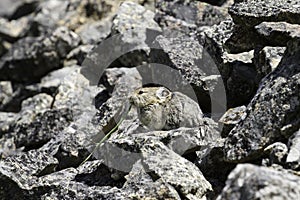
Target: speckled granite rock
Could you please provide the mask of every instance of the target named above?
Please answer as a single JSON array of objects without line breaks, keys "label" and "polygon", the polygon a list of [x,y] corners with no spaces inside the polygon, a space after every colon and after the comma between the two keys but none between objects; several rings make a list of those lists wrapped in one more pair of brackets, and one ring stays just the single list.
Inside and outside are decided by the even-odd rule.
[{"label": "speckled granite rock", "polygon": [[246,0],[248,1],[243,1],[235,3],[229,10],[231,16],[232,16],[235,23],[250,27],[257,25],[265,21],[285,21],[291,23],[300,24],[300,18],[299,20],[300,10],[300,5],[299,1],[295,0],[288,1],[282,0]]},{"label": "speckled granite rock", "polygon": [[254,56],[253,63],[255,64],[256,68],[257,71],[260,77],[264,77],[268,74],[276,69],[280,62],[283,56],[286,49],[286,47],[273,47],[267,46],[262,49],[255,52],[256,55]]},{"label": "speckled granite rock", "polygon": [[300,135],[300,131],[296,131],[289,139],[289,144],[288,142],[289,150],[286,160],[286,163],[293,169],[299,169],[300,165],[300,138],[299,140]]},{"label": "speckled granite rock", "polygon": [[284,138],[289,138],[300,126],[300,118],[299,114],[300,104],[300,86],[299,79],[300,77],[299,56],[300,49],[299,40],[295,40],[289,44],[289,47],[277,69],[268,75],[261,84],[257,93],[247,108],[247,117],[232,130],[226,140],[225,147],[225,156],[228,161],[237,162],[254,159],[262,155],[262,149],[271,144]]},{"label": "speckled granite rock", "polygon": [[228,178],[226,185],[221,194],[217,199],[220,200],[227,200],[243,199],[248,200],[256,198],[264,200],[271,199],[298,199],[300,191],[298,186],[297,186],[300,182],[299,176],[294,175],[290,173],[283,171],[279,171],[271,169],[264,167],[259,167],[254,165],[248,164],[240,164],[232,171]]},{"label": "speckled granite rock", "polygon": [[23,17],[21,18],[16,20],[8,21],[8,20],[4,18],[0,18],[0,37],[7,41],[12,42],[13,42],[25,36],[27,33],[30,27],[30,18],[28,17]]},{"label": "speckled granite rock", "polygon": [[4,0],[0,2],[0,16],[11,20],[16,19],[34,12],[37,7],[39,2],[41,2],[38,0]]},{"label": "speckled granite rock", "polygon": [[43,36],[35,38],[31,37],[27,37],[16,42],[12,47],[7,54],[4,55],[0,61],[0,80],[10,80],[16,82],[34,82],[38,81],[41,77],[45,75],[51,71],[60,67],[60,59],[63,59],[67,54],[67,53],[78,45],[80,41],[80,39],[75,33],[70,31],[64,27],[60,27],[53,32],[50,36],[43,37]]},{"label": "speckled granite rock", "polygon": [[193,164],[187,160],[181,157],[169,149],[161,143],[151,143],[146,145],[141,149],[144,159],[143,161],[148,168],[153,174],[153,176],[157,176],[161,178],[163,182],[165,182],[173,186],[184,198],[191,199],[199,199],[203,198],[208,191],[211,190],[211,185],[204,177],[198,168]]}]

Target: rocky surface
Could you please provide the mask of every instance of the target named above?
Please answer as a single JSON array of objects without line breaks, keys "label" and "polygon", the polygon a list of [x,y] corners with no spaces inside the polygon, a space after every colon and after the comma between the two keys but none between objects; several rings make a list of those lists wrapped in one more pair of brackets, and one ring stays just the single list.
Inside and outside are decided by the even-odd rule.
[{"label": "rocky surface", "polygon": [[[216,0],[212,1],[168,0],[153,1],[149,0],[116,1],[100,0],[0,0],[0,199],[117,199],[188,199],[192,200],[207,199],[299,199],[300,165],[300,40],[299,1],[267,0]],[[137,88],[163,86],[173,91],[184,93],[199,104],[204,116],[196,126],[153,131],[146,128],[140,120],[136,109],[130,106],[129,98]]]}]

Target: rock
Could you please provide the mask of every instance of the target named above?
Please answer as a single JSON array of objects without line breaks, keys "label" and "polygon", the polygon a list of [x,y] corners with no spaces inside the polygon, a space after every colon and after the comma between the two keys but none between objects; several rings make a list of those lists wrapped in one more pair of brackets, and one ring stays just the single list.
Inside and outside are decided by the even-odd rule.
[{"label": "rock", "polygon": [[0,4],[0,17],[4,17],[10,20],[12,20],[20,18],[33,12],[34,12],[38,5],[39,1],[40,0],[2,0]]},{"label": "rock", "polygon": [[178,192],[180,196],[189,199],[200,199],[204,197],[208,191],[212,189],[210,184],[204,177],[198,168],[193,164],[172,151],[165,146],[161,143],[151,143],[146,145],[141,149],[144,159],[143,161],[153,175],[152,176],[160,178],[164,182],[169,184],[175,188]]},{"label": "rock", "polygon": [[[197,101],[204,113],[208,113],[212,111],[221,113],[224,112],[223,104],[225,100],[220,97],[220,94],[224,93],[224,89],[222,84],[220,75],[217,68],[209,56],[195,38],[182,35],[177,36],[179,37],[170,37],[158,36],[156,39],[156,50],[151,51],[151,63],[156,63],[149,66],[148,72],[145,68],[145,72],[140,72],[143,77],[143,81],[146,83],[153,82],[163,85],[169,88],[173,91],[179,91],[196,101]],[[219,98],[214,97],[218,94]],[[149,74],[153,75],[151,78]]]},{"label": "rock", "polygon": [[229,1],[227,0],[197,0],[200,1],[206,2],[210,4],[219,6],[223,5],[226,1]]},{"label": "rock", "polygon": [[50,32],[59,26],[65,26],[74,31],[78,28],[83,24],[99,20],[107,16],[110,11],[112,6],[106,1],[97,0],[93,1],[83,0],[85,1],[73,0],[75,1],[61,0],[49,0],[43,2],[39,5],[37,14],[34,18],[33,23],[31,29],[31,33],[36,36],[45,34]]},{"label": "rock", "polygon": [[11,129],[13,124],[14,124],[17,117],[17,114],[13,113],[5,112],[0,112],[0,134],[1,136],[6,133]]},{"label": "rock", "polygon": [[67,54],[67,53],[78,45],[80,41],[79,37],[73,32],[71,32],[64,27],[59,27],[61,28],[56,29],[50,37],[36,37],[38,38],[28,37],[24,38],[15,43],[14,44],[7,54],[4,55],[0,61],[0,80],[10,80],[16,82],[34,82],[38,81],[42,77],[51,71],[60,67],[60,60],[64,58]]},{"label": "rock", "polygon": [[225,156],[228,161],[237,162],[259,158],[262,154],[262,150],[269,145],[275,142],[280,141],[285,138],[289,138],[294,132],[300,128],[299,114],[300,104],[300,90],[299,92],[300,86],[299,80],[300,76],[299,57],[299,41],[296,40],[290,43],[288,48],[279,66],[271,73],[267,76],[261,84],[257,93],[247,108],[247,117],[232,130],[226,140],[225,147]]},{"label": "rock", "polygon": [[[222,21],[219,25],[216,25],[209,29],[205,30],[205,36],[199,39],[203,44],[203,46],[207,51],[210,55],[212,59],[215,63],[221,75],[226,89],[227,101],[227,106],[230,108],[236,107],[248,104],[253,96],[254,96],[258,86],[260,80],[254,65],[252,62],[253,55],[253,51],[241,53],[242,54],[231,54],[226,50],[224,46],[226,41],[231,37],[234,26],[232,20]],[[239,98],[235,97],[239,96]]]},{"label": "rock", "polygon": [[30,21],[29,17],[23,17],[17,20],[8,21],[8,20],[4,18],[0,18],[0,37],[1,37],[5,40],[10,42],[14,42],[19,39],[25,36],[29,29],[30,25]]},{"label": "rock", "polygon": [[177,200],[181,199],[179,195],[175,189],[169,184],[160,179],[153,181],[152,177],[150,176],[144,168],[140,160],[137,163],[133,165],[132,170],[125,178],[127,179],[122,189],[126,190],[130,195],[127,197],[131,198],[142,199],[146,198],[161,199],[172,199]]},{"label": "rock", "polygon": [[[292,24],[290,24],[286,22],[262,22],[262,23],[256,26],[255,27],[255,28],[258,33],[259,34],[263,36],[264,40],[267,40],[268,45],[273,46],[286,46],[287,42],[295,38],[300,38],[300,25]],[[300,14],[300,8],[299,10],[299,16]]]},{"label": "rock", "polygon": [[[12,132],[6,133],[0,140],[0,144],[4,144],[7,140],[12,138],[14,143],[17,148],[25,147],[25,151],[26,150],[34,149],[40,147],[46,143],[52,138],[59,134],[64,128],[64,127],[69,125],[72,120],[72,114],[70,110],[67,109],[63,110],[55,110],[45,111],[44,113],[32,114],[33,119],[26,119],[20,120],[13,127]],[[29,115],[24,115],[25,118]]]},{"label": "rock", "polygon": [[99,43],[104,39],[108,37],[111,32],[111,28],[112,24],[111,20],[105,20],[101,21],[97,21],[85,24],[76,29],[76,33],[80,36],[83,44],[90,44],[95,45]]},{"label": "rock", "polygon": [[[76,64],[81,65],[84,60],[89,53],[93,50],[95,46],[93,45],[80,45],[80,46],[74,49],[68,54],[66,58],[67,58],[67,62],[70,61],[74,60],[76,61],[75,66]],[[75,64],[71,64],[71,66],[73,65]],[[65,65],[66,67],[66,64]]]},{"label": "rock", "polygon": [[271,1],[267,0],[249,0],[245,1],[237,2],[228,10],[233,19],[236,25],[238,24],[249,27],[252,27],[261,23],[265,21],[274,21],[272,22],[284,21],[289,23],[300,24],[299,16],[300,12],[299,7],[299,1],[293,0],[287,2],[282,0]]},{"label": "rock", "polygon": [[267,200],[276,198],[281,199],[298,199],[300,191],[297,186],[300,181],[299,176],[294,175],[285,171],[279,171],[271,169],[265,167],[261,167],[249,164],[239,164],[231,173],[226,181],[226,185],[219,197],[217,198],[218,200],[241,199],[249,200],[255,198]]},{"label": "rock", "polygon": [[[300,13],[299,4],[297,1],[286,2],[281,0],[270,2],[266,0],[255,1],[251,0],[234,4],[229,11],[234,20],[235,24],[236,24],[232,35],[226,42],[226,46],[231,53],[238,53],[251,50],[257,48],[262,48],[265,46],[286,46],[287,42],[292,39],[299,36],[299,21],[297,19]],[[267,3],[269,5],[266,7],[265,7]],[[247,35],[247,37],[243,36]]]},{"label": "rock", "polygon": [[245,106],[241,106],[239,107],[234,108],[227,110],[227,111],[221,118],[219,121],[223,126],[222,133],[222,137],[227,137],[229,132],[233,129],[235,125],[236,125],[245,119],[247,115],[246,111],[246,107]]},{"label": "rock", "polygon": [[289,144],[288,142],[289,151],[286,159],[286,163],[293,169],[295,170],[299,168],[300,166],[300,138],[299,140],[300,132],[298,131],[297,130],[289,139]]},{"label": "rock", "polygon": [[279,164],[284,165],[285,161],[288,151],[288,150],[287,146],[283,143],[279,142],[275,142],[264,149],[264,152],[269,155],[268,162],[267,164],[270,166],[274,164]]},{"label": "rock", "polygon": [[10,97],[13,95],[13,89],[11,83],[12,82],[6,81],[1,81],[0,84],[0,107],[8,102]]},{"label": "rock", "polygon": [[[142,6],[137,4],[129,1],[125,1],[127,2],[122,3],[118,11],[116,16],[113,21],[112,31],[112,35],[119,38],[120,36],[120,44],[116,44],[120,47],[123,54],[127,54],[118,59],[122,66],[136,66],[140,65],[144,61],[146,61],[148,56],[150,52],[150,48],[148,44],[150,44],[156,35],[160,34],[161,29],[158,25],[154,20],[154,14],[151,10],[147,10]],[[132,53],[128,53],[131,49]]]},{"label": "rock", "polygon": [[268,74],[276,69],[280,62],[283,56],[286,49],[286,47],[273,47],[267,46],[265,47],[259,51],[256,51],[255,54],[253,61],[256,67],[256,70],[261,78],[266,76]]}]

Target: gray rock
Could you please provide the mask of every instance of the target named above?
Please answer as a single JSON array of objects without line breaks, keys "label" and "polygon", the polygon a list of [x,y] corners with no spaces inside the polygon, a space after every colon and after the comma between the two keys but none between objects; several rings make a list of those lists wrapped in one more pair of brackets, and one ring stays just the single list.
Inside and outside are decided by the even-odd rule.
[{"label": "gray rock", "polygon": [[1,81],[0,84],[0,105],[2,105],[6,104],[9,100],[9,99],[13,94],[13,90],[11,82],[7,81]]},{"label": "gray rock", "polygon": [[295,0],[288,1],[280,0],[271,1],[269,0],[248,0],[246,1],[238,2],[233,5],[229,10],[229,12],[233,19],[236,24],[238,24],[249,27],[252,27],[261,23],[265,21],[284,21],[290,23],[300,24],[299,16],[300,12],[299,5],[299,1]]},{"label": "gray rock", "polygon": [[273,47],[267,46],[262,49],[263,50],[257,51],[255,52],[255,56],[253,60],[254,63],[256,67],[256,69],[260,77],[264,77],[268,74],[276,69],[280,62],[283,56],[286,49],[285,47]]},{"label": "gray rock", "polygon": [[30,25],[30,21],[29,17],[23,17],[17,20],[8,21],[8,20],[4,18],[0,18],[0,37],[1,37],[5,40],[11,42],[13,42],[21,38],[21,37],[25,36],[29,29]]},{"label": "gray rock", "polygon": [[210,183],[208,182],[197,167],[193,164],[167,148],[166,146],[161,143],[154,142],[146,145],[141,149],[144,159],[143,161],[148,168],[153,174],[153,176],[159,177],[164,182],[169,184],[175,188],[181,196],[187,199],[200,199],[204,197],[208,191],[212,190]]},{"label": "gray rock", "polygon": [[142,199],[146,198],[161,199],[170,199],[179,200],[181,199],[179,195],[175,189],[169,184],[160,179],[154,181],[150,175],[146,172],[143,166],[141,161],[138,161],[137,163],[133,165],[132,170],[125,178],[127,179],[122,189],[126,191],[126,192],[130,194],[130,198]]},{"label": "gray rock", "polygon": [[290,43],[286,53],[277,69],[268,75],[261,84],[257,93],[247,108],[247,117],[232,130],[226,140],[225,147],[225,156],[228,161],[237,162],[254,159],[260,157],[264,148],[273,143],[282,139],[287,138],[297,130],[300,128],[300,118],[299,114],[300,104],[299,79],[300,75],[299,58],[299,41],[295,41]]},{"label": "gray rock", "polygon": [[220,200],[227,200],[243,199],[248,200],[256,198],[265,200],[270,199],[298,199],[300,194],[299,187],[297,186],[300,182],[299,176],[294,175],[285,171],[279,171],[271,169],[264,167],[259,167],[254,165],[248,164],[240,164],[233,170],[229,176],[225,187],[220,195],[217,199]]},{"label": "gray rock", "polygon": [[241,106],[239,107],[238,107],[227,110],[227,112],[223,115],[219,121],[222,125],[223,124],[222,136],[225,137],[227,137],[229,133],[234,127],[236,125],[246,118],[247,114],[246,112],[246,108],[245,106]]},{"label": "gray rock", "polygon": [[5,112],[0,112],[0,135],[2,135],[8,132],[11,128],[17,118],[17,114],[13,113]]},{"label": "gray rock", "polygon": [[266,162],[264,163],[270,166],[274,164],[279,164],[284,165],[285,161],[288,151],[288,150],[287,146],[283,143],[279,142],[275,142],[264,149],[264,152],[269,155],[268,162],[267,164]]},{"label": "gray rock", "polygon": [[[203,42],[203,46],[208,52],[215,63],[222,77],[226,90],[227,100],[227,104],[230,108],[248,104],[253,96],[254,96],[258,86],[260,80],[258,76],[254,65],[251,60],[253,57],[253,52],[246,52],[239,54],[230,54],[225,48],[225,44],[231,36],[234,26],[232,20],[222,21],[219,25],[216,25],[209,29],[205,30],[205,37],[199,40]],[[235,97],[239,96],[239,98]]]},{"label": "gray rock", "polygon": [[4,55],[0,61],[0,80],[10,80],[16,82],[33,82],[38,81],[41,77],[45,75],[51,71],[60,67],[60,60],[64,58],[67,54],[67,53],[78,45],[80,41],[79,37],[73,32],[71,32],[64,27],[59,27],[61,28],[56,29],[50,37],[36,37],[38,38],[28,37],[24,38],[13,44],[12,48],[10,49],[8,53]]},{"label": "gray rock", "polygon": [[4,0],[0,2],[0,16],[3,17],[7,18],[11,20],[20,18],[21,17],[29,14],[33,12],[34,12],[37,7],[39,2],[41,2],[38,0]]},{"label": "gray rock", "polygon": [[293,169],[298,169],[300,166],[300,132],[298,131],[297,130],[289,139],[289,144],[288,142],[289,151],[286,159],[286,163]]},{"label": "gray rock", "polygon": [[32,116],[36,117],[30,121],[25,118],[23,123],[21,119],[13,128],[13,131],[4,135],[0,140],[0,144],[4,144],[7,140],[12,138],[16,148],[25,147],[25,150],[28,150],[40,147],[47,142],[52,138],[60,133],[64,128],[66,126],[72,121],[72,114],[70,110],[67,109],[63,110],[53,110],[47,111],[43,113],[39,113]]},{"label": "gray rock", "polygon": [[[150,52],[150,48],[149,46],[156,35],[160,34],[161,29],[158,25],[154,20],[154,14],[151,10],[147,10],[142,6],[137,4],[129,1],[125,1],[127,2],[122,3],[113,21],[112,31],[112,35],[120,38],[120,44],[116,44],[123,50],[123,54],[128,53],[127,55],[123,55],[117,60],[124,66],[136,66],[141,65],[143,61],[147,61],[147,58]],[[129,53],[128,49],[129,50],[131,49],[134,48],[135,52]]]},{"label": "gray rock", "polygon": [[[216,94],[224,93],[224,89],[222,85],[221,78],[217,68],[208,54],[194,37],[185,36],[181,34],[176,37],[172,36],[170,37],[158,36],[156,39],[156,50],[151,51],[151,63],[156,63],[150,65],[148,70],[141,68],[144,83],[154,82],[165,86],[169,88],[173,91],[178,91],[188,96],[194,100],[197,101],[204,113],[211,112],[211,108],[215,106],[216,110],[213,111],[223,113],[224,109],[222,107],[225,101],[222,97],[214,98]],[[210,98],[213,98],[212,103]]]},{"label": "gray rock", "polygon": [[[268,44],[271,46],[286,46],[287,42],[295,38],[300,38],[300,25],[294,24],[290,24],[286,22],[262,22],[262,23],[256,26],[255,27],[256,31],[266,39]],[[300,8],[299,10],[299,17],[300,15]]]},{"label": "gray rock", "polygon": [[99,20],[106,16],[111,10],[112,5],[107,4],[110,2],[97,0],[93,1],[84,0],[84,1],[75,0],[71,1],[67,0],[48,0],[41,3],[37,9],[38,11],[33,20],[33,23],[31,27],[31,31],[33,35],[42,35],[46,33],[52,32],[52,30],[60,26],[65,26],[74,31],[82,25],[82,24]]},{"label": "gray rock", "polygon": [[106,19],[106,20],[97,21],[85,24],[76,29],[76,33],[80,36],[83,44],[90,44],[95,45],[99,43],[104,39],[111,33],[111,29],[112,23],[110,19]]}]

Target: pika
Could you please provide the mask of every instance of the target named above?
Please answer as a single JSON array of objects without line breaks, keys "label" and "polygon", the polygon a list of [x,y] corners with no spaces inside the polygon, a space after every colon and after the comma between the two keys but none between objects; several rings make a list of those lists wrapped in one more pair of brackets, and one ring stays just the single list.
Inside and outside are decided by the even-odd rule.
[{"label": "pika", "polygon": [[175,129],[181,127],[194,127],[198,125],[202,118],[203,114],[198,104],[193,100],[187,96],[179,92],[172,92],[168,89],[164,87],[143,87],[135,90],[129,98],[130,103],[135,106],[138,110],[139,118],[142,124],[152,130],[168,130]]}]

